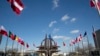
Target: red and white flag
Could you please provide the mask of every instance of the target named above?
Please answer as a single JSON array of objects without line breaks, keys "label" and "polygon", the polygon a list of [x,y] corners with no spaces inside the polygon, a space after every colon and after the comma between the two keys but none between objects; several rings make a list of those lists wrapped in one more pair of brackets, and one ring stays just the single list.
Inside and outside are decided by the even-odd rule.
[{"label": "red and white flag", "polygon": [[22,0],[7,0],[11,5],[12,10],[17,14],[20,14],[21,12],[24,8],[24,6],[22,2],[20,1]]},{"label": "red and white flag", "polygon": [[95,6],[95,4],[93,0],[90,1],[90,6],[93,7]]},{"label": "red and white flag", "polygon": [[0,34],[3,35],[8,36],[7,32],[3,26],[1,26],[0,29]]},{"label": "red and white flag", "polygon": [[91,0],[90,3],[91,7],[94,7],[95,6],[98,11],[98,12],[100,16],[100,1],[98,0]]},{"label": "red and white flag", "polygon": [[70,45],[72,45],[76,43],[76,42],[73,38],[70,42]]},{"label": "red and white flag", "polygon": [[80,42],[82,39],[81,33],[80,36],[79,35],[76,39],[76,42]]}]

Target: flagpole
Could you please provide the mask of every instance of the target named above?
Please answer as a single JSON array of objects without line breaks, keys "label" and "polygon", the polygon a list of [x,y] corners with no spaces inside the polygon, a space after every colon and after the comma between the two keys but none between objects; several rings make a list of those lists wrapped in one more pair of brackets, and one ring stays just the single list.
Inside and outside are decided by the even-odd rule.
[{"label": "flagpole", "polygon": [[74,50],[74,44],[72,47],[72,52],[74,52],[73,48]]},{"label": "flagpole", "polygon": [[89,56],[90,54],[90,50],[89,43],[89,39],[87,35],[86,34],[88,44]]},{"label": "flagpole", "polygon": [[78,44],[78,56],[79,56],[79,47],[80,49],[79,45],[79,41]]},{"label": "flagpole", "polygon": [[6,54],[8,43],[8,38],[9,38],[8,36],[6,40],[5,51],[5,56],[6,56]]},{"label": "flagpole", "polygon": [[14,41],[13,39],[12,46],[12,54],[13,56],[13,51]]},{"label": "flagpole", "polygon": [[23,46],[23,54],[24,56],[24,52],[25,46]]},{"label": "flagpole", "polygon": [[19,52],[21,56],[22,54],[21,53],[22,45],[20,43],[20,47]]},{"label": "flagpole", "polygon": [[19,43],[17,41],[17,52],[18,50]]},{"label": "flagpole", "polygon": [[83,52],[84,54],[84,47],[83,38],[82,41]]},{"label": "flagpole", "polygon": [[17,41],[17,54],[15,55],[18,55],[18,50],[19,52],[18,48],[19,44]]}]

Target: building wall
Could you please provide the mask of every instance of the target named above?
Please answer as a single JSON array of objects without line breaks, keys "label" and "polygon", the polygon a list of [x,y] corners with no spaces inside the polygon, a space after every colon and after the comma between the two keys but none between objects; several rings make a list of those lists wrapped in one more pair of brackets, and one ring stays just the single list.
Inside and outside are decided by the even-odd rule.
[{"label": "building wall", "polygon": [[95,30],[96,36],[94,39],[95,44],[96,48],[100,48],[100,29],[96,31]]}]

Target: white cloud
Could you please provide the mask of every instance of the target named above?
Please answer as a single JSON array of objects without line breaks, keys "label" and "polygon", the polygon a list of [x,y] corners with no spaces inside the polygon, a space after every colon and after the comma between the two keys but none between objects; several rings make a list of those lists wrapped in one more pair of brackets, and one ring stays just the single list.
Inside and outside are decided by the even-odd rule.
[{"label": "white cloud", "polygon": [[76,20],[76,18],[72,18],[71,21],[71,22],[75,22]]},{"label": "white cloud", "polygon": [[49,27],[50,27],[54,26],[52,25],[58,22],[56,21],[51,21],[49,25]]},{"label": "white cloud", "polygon": [[59,5],[58,6],[59,0],[53,0],[53,9],[57,8]]},{"label": "white cloud", "polygon": [[74,33],[79,33],[79,30],[73,30],[69,33],[76,34]]},{"label": "white cloud", "polygon": [[53,39],[57,39],[68,40],[70,39],[70,37],[62,36],[55,35],[54,37],[53,35]]},{"label": "white cloud", "polygon": [[63,21],[65,21],[69,19],[70,17],[68,15],[64,15],[61,19]]},{"label": "white cloud", "polygon": [[53,33],[55,33],[59,31],[61,29],[55,28],[54,27]]}]

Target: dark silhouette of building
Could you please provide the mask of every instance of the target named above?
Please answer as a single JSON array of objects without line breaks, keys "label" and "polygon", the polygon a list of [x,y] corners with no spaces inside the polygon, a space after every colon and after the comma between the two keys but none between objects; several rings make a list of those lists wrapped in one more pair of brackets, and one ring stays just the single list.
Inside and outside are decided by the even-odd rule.
[{"label": "dark silhouette of building", "polygon": [[98,49],[100,49],[100,29],[95,31],[96,35],[96,37],[94,37],[95,48],[96,47]]},{"label": "dark silhouette of building", "polygon": [[40,48],[39,49],[37,52],[46,54],[44,55],[46,56],[50,56],[54,53],[60,51],[58,49],[59,45],[58,47],[57,45],[53,39],[52,39],[50,34],[48,39],[46,34],[44,41],[43,39],[43,41],[42,41],[40,46],[36,48]]}]

